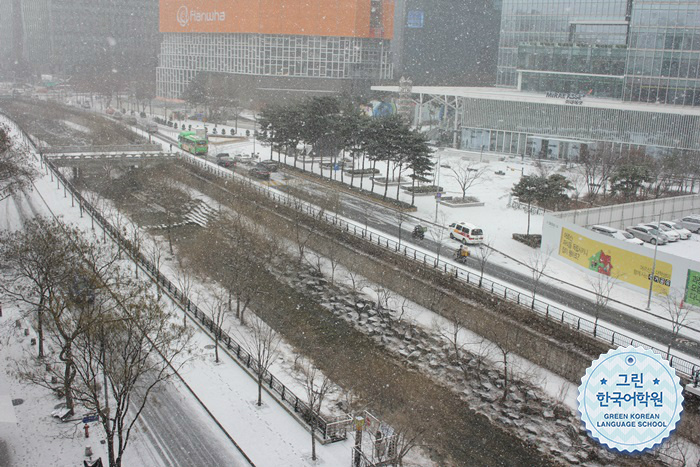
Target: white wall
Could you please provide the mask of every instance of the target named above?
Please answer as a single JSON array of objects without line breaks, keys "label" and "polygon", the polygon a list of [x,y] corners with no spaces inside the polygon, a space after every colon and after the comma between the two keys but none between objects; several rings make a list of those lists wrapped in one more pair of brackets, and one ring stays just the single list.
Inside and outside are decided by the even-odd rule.
[{"label": "white wall", "polygon": [[660,214],[662,220],[674,220],[692,213],[700,214],[700,195],[689,195],[632,203],[621,204],[609,206],[571,211],[555,214],[560,218],[570,223],[586,227],[598,224],[605,225],[620,229],[646,222],[657,221]]},{"label": "white wall", "polygon": [[[587,272],[591,277],[596,277],[599,273],[580,266],[559,255],[562,229],[565,228],[596,241],[653,259],[654,255],[654,249],[632,244],[602,235],[575,224],[554,214],[547,213],[544,217],[542,232],[542,251],[551,251],[553,258],[564,262]],[[657,249],[657,261],[663,261],[672,265],[671,289],[684,296],[688,270],[700,271],[700,262],[691,260],[667,253],[661,247]],[[637,291],[648,291],[648,288],[641,288],[620,280],[621,285]],[[604,221],[599,223],[612,225]],[[599,222],[595,220],[591,225]],[[613,206],[614,209],[621,206]]]}]

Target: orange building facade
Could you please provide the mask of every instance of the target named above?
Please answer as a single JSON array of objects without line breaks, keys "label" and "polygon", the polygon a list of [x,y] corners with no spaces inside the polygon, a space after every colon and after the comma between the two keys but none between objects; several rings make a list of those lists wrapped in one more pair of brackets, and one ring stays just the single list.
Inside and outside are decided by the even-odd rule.
[{"label": "orange building facade", "polygon": [[160,33],[234,33],[374,38],[391,39],[393,35],[394,0],[242,0],[160,0]]},{"label": "orange building facade", "polygon": [[163,39],[157,72],[157,94],[165,98],[180,98],[196,75],[203,72],[228,74],[241,81],[257,80],[259,87],[295,86],[299,89],[315,88],[330,91],[343,89],[343,82],[371,81],[375,83],[394,78],[390,44],[394,34],[394,0],[160,0],[159,24]]}]

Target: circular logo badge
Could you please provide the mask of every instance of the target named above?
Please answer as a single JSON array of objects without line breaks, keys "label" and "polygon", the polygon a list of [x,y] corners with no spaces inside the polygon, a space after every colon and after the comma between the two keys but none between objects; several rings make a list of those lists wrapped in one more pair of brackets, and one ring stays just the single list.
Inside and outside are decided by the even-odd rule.
[{"label": "circular logo badge", "polygon": [[181,27],[185,27],[188,24],[189,20],[189,12],[187,6],[183,5],[178,9],[177,14],[177,20]]},{"label": "circular logo badge", "polygon": [[579,411],[585,427],[591,436],[611,449],[633,453],[650,449],[664,441],[676,427],[682,411],[683,396],[679,378],[665,359],[649,350],[632,346],[609,351],[602,355],[588,368],[579,388]]}]

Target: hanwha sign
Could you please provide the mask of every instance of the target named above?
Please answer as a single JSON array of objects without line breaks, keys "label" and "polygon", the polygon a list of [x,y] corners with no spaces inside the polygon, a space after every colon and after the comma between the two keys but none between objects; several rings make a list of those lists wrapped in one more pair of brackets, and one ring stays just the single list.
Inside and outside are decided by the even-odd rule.
[{"label": "hanwha sign", "polygon": [[189,14],[187,6],[183,5],[178,9],[177,14],[177,20],[181,27],[186,27],[189,21]]},{"label": "hanwha sign", "polygon": [[[160,6],[159,16],[160,32],[165,33],[240,33],[374,38],[392,39],[393,35],[394,0],[382,0],[382,7],[377,10],[380,17],[372,19],[373,12],[370,0],[343,0],[321,1],[297,0],[159,0]],[[376,26],[377,19],[381,23],[381,27]]]}]

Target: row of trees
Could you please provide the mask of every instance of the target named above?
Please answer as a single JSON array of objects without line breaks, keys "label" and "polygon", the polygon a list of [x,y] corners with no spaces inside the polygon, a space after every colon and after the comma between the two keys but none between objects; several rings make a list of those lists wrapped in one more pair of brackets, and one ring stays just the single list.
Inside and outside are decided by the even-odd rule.
[{"label": "row of trees", "polygon": [[119,265],[120,250],[59,222],[39,218],[25,223],[24,231],[0,233],[0,263],[9,273],[0,286],[0,291],[24,306],[28,311],[26,317],[37,331],[37,355],[18,364],[19,375],[27,381],[48,388],[64,398],[67,409],[73,411],[79,406],[96,414],[105,433],[110,467],[120,467],[134,427],[155,388],[174,374],[181,354],[188,345],[190,334],[186,328],[178,324],[145,284],[133,279]]},{"label": "row of trees", "polygon": [[[346,161],[350,166],[350,185],[354,186],[355,175],[375,174],[377,162],[385,162],[387,167],[387,180],[400,179],[402,174],[408,170],[414,188],[416,183],[428,181],[428,176],[432,173],[433,163],[430,157],[431,151],[423,134],[410,128],[400,116],[395,115],[378,118],[372,118],[363,113],[355,102],[337,97],[316,97],[282,106],[270,106],[264,109],[258,122],[261,130],[260,139],[271,144],[271,152],[276,149],[280,161],[282,152],[287,156],[293,157],[296,168],[300,144],[310,147],[311,164],[309,170],[314,171],[314,162],[319,159],[328,169],[327,177],[332,178],[335,167],[344,167]],[[361,159],[361,169],[355,170],[357,159]],[[388,196],[388,184],[386,184],[383,197]],[[396,199],[400,196],[397,186]],[[302,162],[302,171],[307,169]],[[341,181],[345,172],[341,171]],[[362,178],[359,186],[363,188]],[[325,174],[322,165],[321,174]]]},{"label": "row of trees", "polygon": [[579,158],[581,175],[586,186],[586,196],[593,199],[600,196],[604,198],[610,195],[623,197],[629,201],[639,197],[657,197],[670,192],[676,193],[693,192],[700,179],[700,153],[691,153],[675,151],[653,157],[641,151],[622,151],[606,145],[594,151],[584,151]]},{"label": "row of trees", "polygon": [[35,172],[29,164],[27,152],[14,147],[10,135],[10,129],[5,125],[0,123],[0,201],[26,189],[30,186],[35,176]]}]

